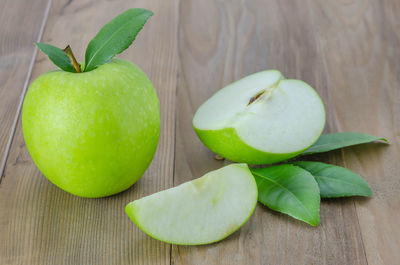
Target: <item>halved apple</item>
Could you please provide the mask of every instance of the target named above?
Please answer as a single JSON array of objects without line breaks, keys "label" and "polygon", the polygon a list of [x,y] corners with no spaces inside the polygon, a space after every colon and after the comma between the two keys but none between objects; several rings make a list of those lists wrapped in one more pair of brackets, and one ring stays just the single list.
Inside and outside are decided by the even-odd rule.
[{"label": "halved apple", "polygon": [[314,89],[303,81],[291,79],[284,79],[281,73],[275,69],[252,74],[221,89],[199,107],[193,119],[193,126],[201,141],[214,152],[230,160],[237,162],[244,162],[250,164],[265,164],[279,162],[294,157],[312,145],[319,137],[324,129],[325,121],[325,110],[322,100]]},{"label": "halved apple", "polygon": [[228,236],[241,227],[250,217],[256,206],[258,193],[255,180],[246,164],[233,164],[211,172],[198,179],[185,183],[173,188],[159,192],[129,203],[125,209],[126,213],[141,230],[152,237],[165,242],[183,245],[200,245],[218,241]]}]

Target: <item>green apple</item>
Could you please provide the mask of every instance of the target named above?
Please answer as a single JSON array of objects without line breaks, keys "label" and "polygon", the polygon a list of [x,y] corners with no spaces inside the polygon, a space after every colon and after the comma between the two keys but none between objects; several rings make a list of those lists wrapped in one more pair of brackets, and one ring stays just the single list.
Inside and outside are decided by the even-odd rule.
[{"label": "green apple", "polygon": [[158,142],[160,125],[159,102],[157,95],[150,81],[139,67],[127,61],[114,59],[89,72],[75,73],[58,70],[51,71],[40,76],[31,84],[24,101],[22,113],[22,126],[26,145],[32,158],[42,173],[53,183],[64,190],[76,195],[84,197],[100,197],[112,195],[127,189],[139,179],[149,165],[155,152]]},{"label": "green apple", "polygon": [[22,112],[22,127],[27,149],[40,171],[53,183],[62,189],[76,195],[84,197],[102,197],[112,195],[127,189],[139,179],[148,167],[157,148],[160,126],[159,100],[151,82],[139,67],[127,61],[112,58],[128,48],[153,12],[149,10],[138,8],[133,8],[125,11],[106,24],[89,43],[86,50],[84,63],[79,65],[69,45],[64,49],[43,43],[35,43],[59,69],[41,75],[32,83],[25,97]]},{"label": "green apple", "polygon": [[248,76],[221,89],[199,107],[193,119],[193,126],[201,141],[214,152],[230,160],[237,162],[244,162],[250,164],[266,164],[278,162],[294,157],[310,147],[319,137],[324,129],[325,121],[325,109],[322,101],[314,89],[303,81],[283,78],[282,74],[276,70],[269,70],[256,73]]},{"label": "green apple", "polygon": [[156,193],[132,202],[127,205],[125,210],[128,215],[139,228],[152,237],[165,242],[183,245],[196,245],[212,243],[224,239],[242,226],[251,216],[256,206],[258,193],[255,180],[246,164],[233,164],[211,172],[198,179],[185,183],[173,188]]}]

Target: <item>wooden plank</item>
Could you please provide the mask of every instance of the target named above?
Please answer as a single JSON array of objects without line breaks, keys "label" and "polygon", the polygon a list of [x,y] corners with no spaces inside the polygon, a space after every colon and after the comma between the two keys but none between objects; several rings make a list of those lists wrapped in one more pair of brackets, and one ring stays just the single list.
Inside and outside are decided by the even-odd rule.
[{"label": "wooden plank", "polygon": [[[332,1],[271,1],[264,0],[223,2],[219,1],[181,1],[178,14],[178,2],[138,0],[134,6],[151,8],[155,13],[133,46],[122,57],[137,63],[150,77],[160,96],[162,115],[162,130],[159,148],[151,166],[143,178],[131,189],[119,195],[103,199],[82,199],[63,192],[48,182],[35,167],[26,150],[19,123],[16,131],[3,181],[0,186],[0,264],[170,264],[243,264],[396,264],[400,262],[399,246],[400,230],[397,224],[400,217],[399,177],[400,94],[399,85],[400,34],[398,25],[400,10],[395,0],[342,2]],[[392,143],[390,147],[375,144],[357,147],[311,158],[349,167],[366,178],[371,185],[375,196],[371,199],[348,199],[324,200],[321,206],[321,225],[314,228],[259,205],[250,221],[236,233],[220,243],[198,247],[172,247],[150,238],[133,225],[123,212],[123,208],[129,201],[201,176],[228,163],[214,160],[213,155],[196,137],[191,127],[191,120],[197,107],[222,86],[247,74],[267,68],[279,68],[287,77],[302,79],[314,86],[322,96],[327,108],[328,118],[327,131],[361,131],[387,137]],[[1,33],[0,65],[5,68],[1,71],[0,109],[1,118],[0,151],[6,144],[14,115],[33,50],[31,43],[37,36],[27,27],[37,27],[43,17],[44,9],[38,6],[44,1],[35,1],[29,9],[23,1],[5,1],[0,12],[0,21],[4,28]],[[132,5],[121,1],[65,1],[53,3],[43,40],[61,47],[69,42],[81,61],[88,42],[105,22]],[[40,53],[33,72],[34,78],[53,67],[47,58]],[[178,15],[179,19],[179,50],[177,46]],[[22,24],[26,27],[22,32],[14,27]]]},{"label": "wooden plank", "polygon": [[[326,104],[328,116],[327,131],[335,131],[341,128],[336,116],[343,103],[333,98],[346,93],[346,86],[332,88],[329,84],[331,76],[326,66],[328,56],[336,56],[330,50],[320,49],[325,40],[318,33],[328,31],[332,39],[337,38],[345,43],[345,37],[340,30],[330,31],[328,23],[321,23],[326,15],[334,16],[336,9],[331,11],[323,6],[324,1],[319,2],[293,1],[237,1],[223,2],[208,0],[206,1],[182,1],[180,7],[180,29],[179,52],[181,56],[180,75],[177,92],[177,126],[174,185],[199,177],[210,170],[218,168],[228,163],[215,161],[211,152],[201,144],[191,127],[191,120],[197,108],[219,88],[241,77],[260,70],[272,68],[280,69],[286,77],[303,79],[317,89]],[[173,264],[367,264],[356,210],[352,199],[324,201],[321,207],[321,223],[316,229],[259,205],[248,223],[233,235],[221,242],[210,246],[192,247],[183,247],[173,246],[172,253]],[[343,162],[340,151],[326,156],[320,156],[319,159],[339,164]],[[358,80],[352,79],[353,90],[363,88],[355,85]],[[347,15],[354,19],[356,15],[348,11]],[[351,60],[359,59],[356,53]],[[356,109],[360,114],[362,109]]]},{"label": "wooden plank", "polygon": [[354,199],[355,204],[368,264],[400,264],[400,228],[398,224],[400,217],[400,180],[399,176],[400,168],[399,160],[400,156],[400,80],[399,76],[400,44],[400,6],[398,1],[355,1],[348,5],[342,5],[335,1],[320,1],[319,12],[313,12],[315,21],[320,25],[316,33],[319,38],[319,47],[325,55],[325,69],[328,74],[327,88],[330,92],[330,104],[335,106],[330,119],[335,121],[335,127],[344,131],[357,131],[366,132],[387,137],[391,142],[391,146],[379,145],[367,145],[346,149],[340,154],[344,165],[361,174],[370,184],[374,194],[373,199]]},{"label": "wooden plank", "polygon": [[[121,57],[136,63],[148,74],[158,93],[160,100],[162,125],[159,146],[155,157],[150,167],[140,181],[130,189],[116,196],[100,199],[85,199],[76,197],[60,190],[43,177],[33,163],[25,147],[20,124],[18,126],[7,164],[3,181],[0,187],[0,259],[2,264],[170,264],[170,245],[152,239],[139,230],[124,213],[124,208],[127,203],[135,199],[172,186],[173,178],[173,171],[175,123],[175,97],[177,65],[177,1],[163,1],[153,2],[142,0],[131,3],[122,0],[114,1],[64,1],[53,2],[43,41],[62,47],[69,43],[80,60],[82,60],[87,43],[97,32],[103,24],[119,13],[130,7],[142,7],[152,9],[155,14],[146,25],[133,45]],[[54,67],[41,53],[34,68],[33,78]]]},{"label": "wooden plank", "polygon": [[5,163],[16,125],[16,120],[20,106],[21,99],[26,89],[27,84],[32,68],[31,63],[35,56],[36,52],[33,42],[40,40],[42,32],[48,12],[49,0],[41,0],[32,2],[28,9],[25,1],[19,0],[6,0],[1,2],[0,15],[0,24],[2,28],[0,32],[0,125],[0,182],[2,176]]}]

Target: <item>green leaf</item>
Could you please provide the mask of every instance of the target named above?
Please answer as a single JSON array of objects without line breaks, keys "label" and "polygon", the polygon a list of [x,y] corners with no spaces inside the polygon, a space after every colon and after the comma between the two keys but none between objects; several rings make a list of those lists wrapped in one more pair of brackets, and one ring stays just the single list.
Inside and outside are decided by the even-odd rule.
[{"label": "green leaf", "polygon": [[343,197],[354,196],[364,196],[368,197],[372,196],[372,192],[368,184],[362,177],[348,169],[341,167],[319,162],[298,161],[293,163],[294,165],[302,168],[310,172],[314,177],[318,183],[320,191],[321,198]]},{"label": "green leaf", "polygon": [[339,133],[324,134],[308,149],[303,152],[302,155],[306,155],[311,154],[325,152],[350,146],[376,141],[380,141],[389,142],[384,138],[375,136],[363,133],[347,132],[343,132]]},{"label": "green leaf", "polygon": [[295,218],[315,226],[319,225],[319,211],[320,199],[318,185],[312,175],[307,171],[299,167],[289,164],[285,164],[263,168],[251,168],[251,171],[256,180],[259,195],[258,196],[259,201],[271,209],[287,214]]},{"label": "green leaf", "polygon": [[134,8],[126,11],[116,17],[103,27],[98,33],[90,42],[86,50],[85,59],[85,72],[90,71],[112,59],[116,55],[124,51],[134,41],[136,36],[143,27],[147,20],[153,15],[153,11],[138,8]]},{"label": "green leaf", "polygon": [[76,72],[72,64],[71,60],[65,52],[61,49],[52,45],[43,43],[35,43],[38,48],[45,54],[46,54],[53,63],[64,71],[76,73]]}]

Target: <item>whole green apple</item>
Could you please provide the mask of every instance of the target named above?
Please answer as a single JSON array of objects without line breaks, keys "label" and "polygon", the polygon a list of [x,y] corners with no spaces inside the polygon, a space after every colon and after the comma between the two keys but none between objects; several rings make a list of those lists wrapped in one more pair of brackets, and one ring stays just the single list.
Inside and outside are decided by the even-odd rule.
[{"label": "whole green apple", "polygon": [[33,82],[28,91],[23,105],[22,116],[22,126],[26,145],[33,160],[44,175],[53,183],[62,189],[76,195],[84,197],[100,197],[112,195],[127,189],[139,179],[148,167],[154,155],[158,142],[160,126],[159,101],[156,93],[150,81],[139,67],[127,61],[114,59],[88,72],[74,73],[59,70],[51,71],[42,75]]}]

